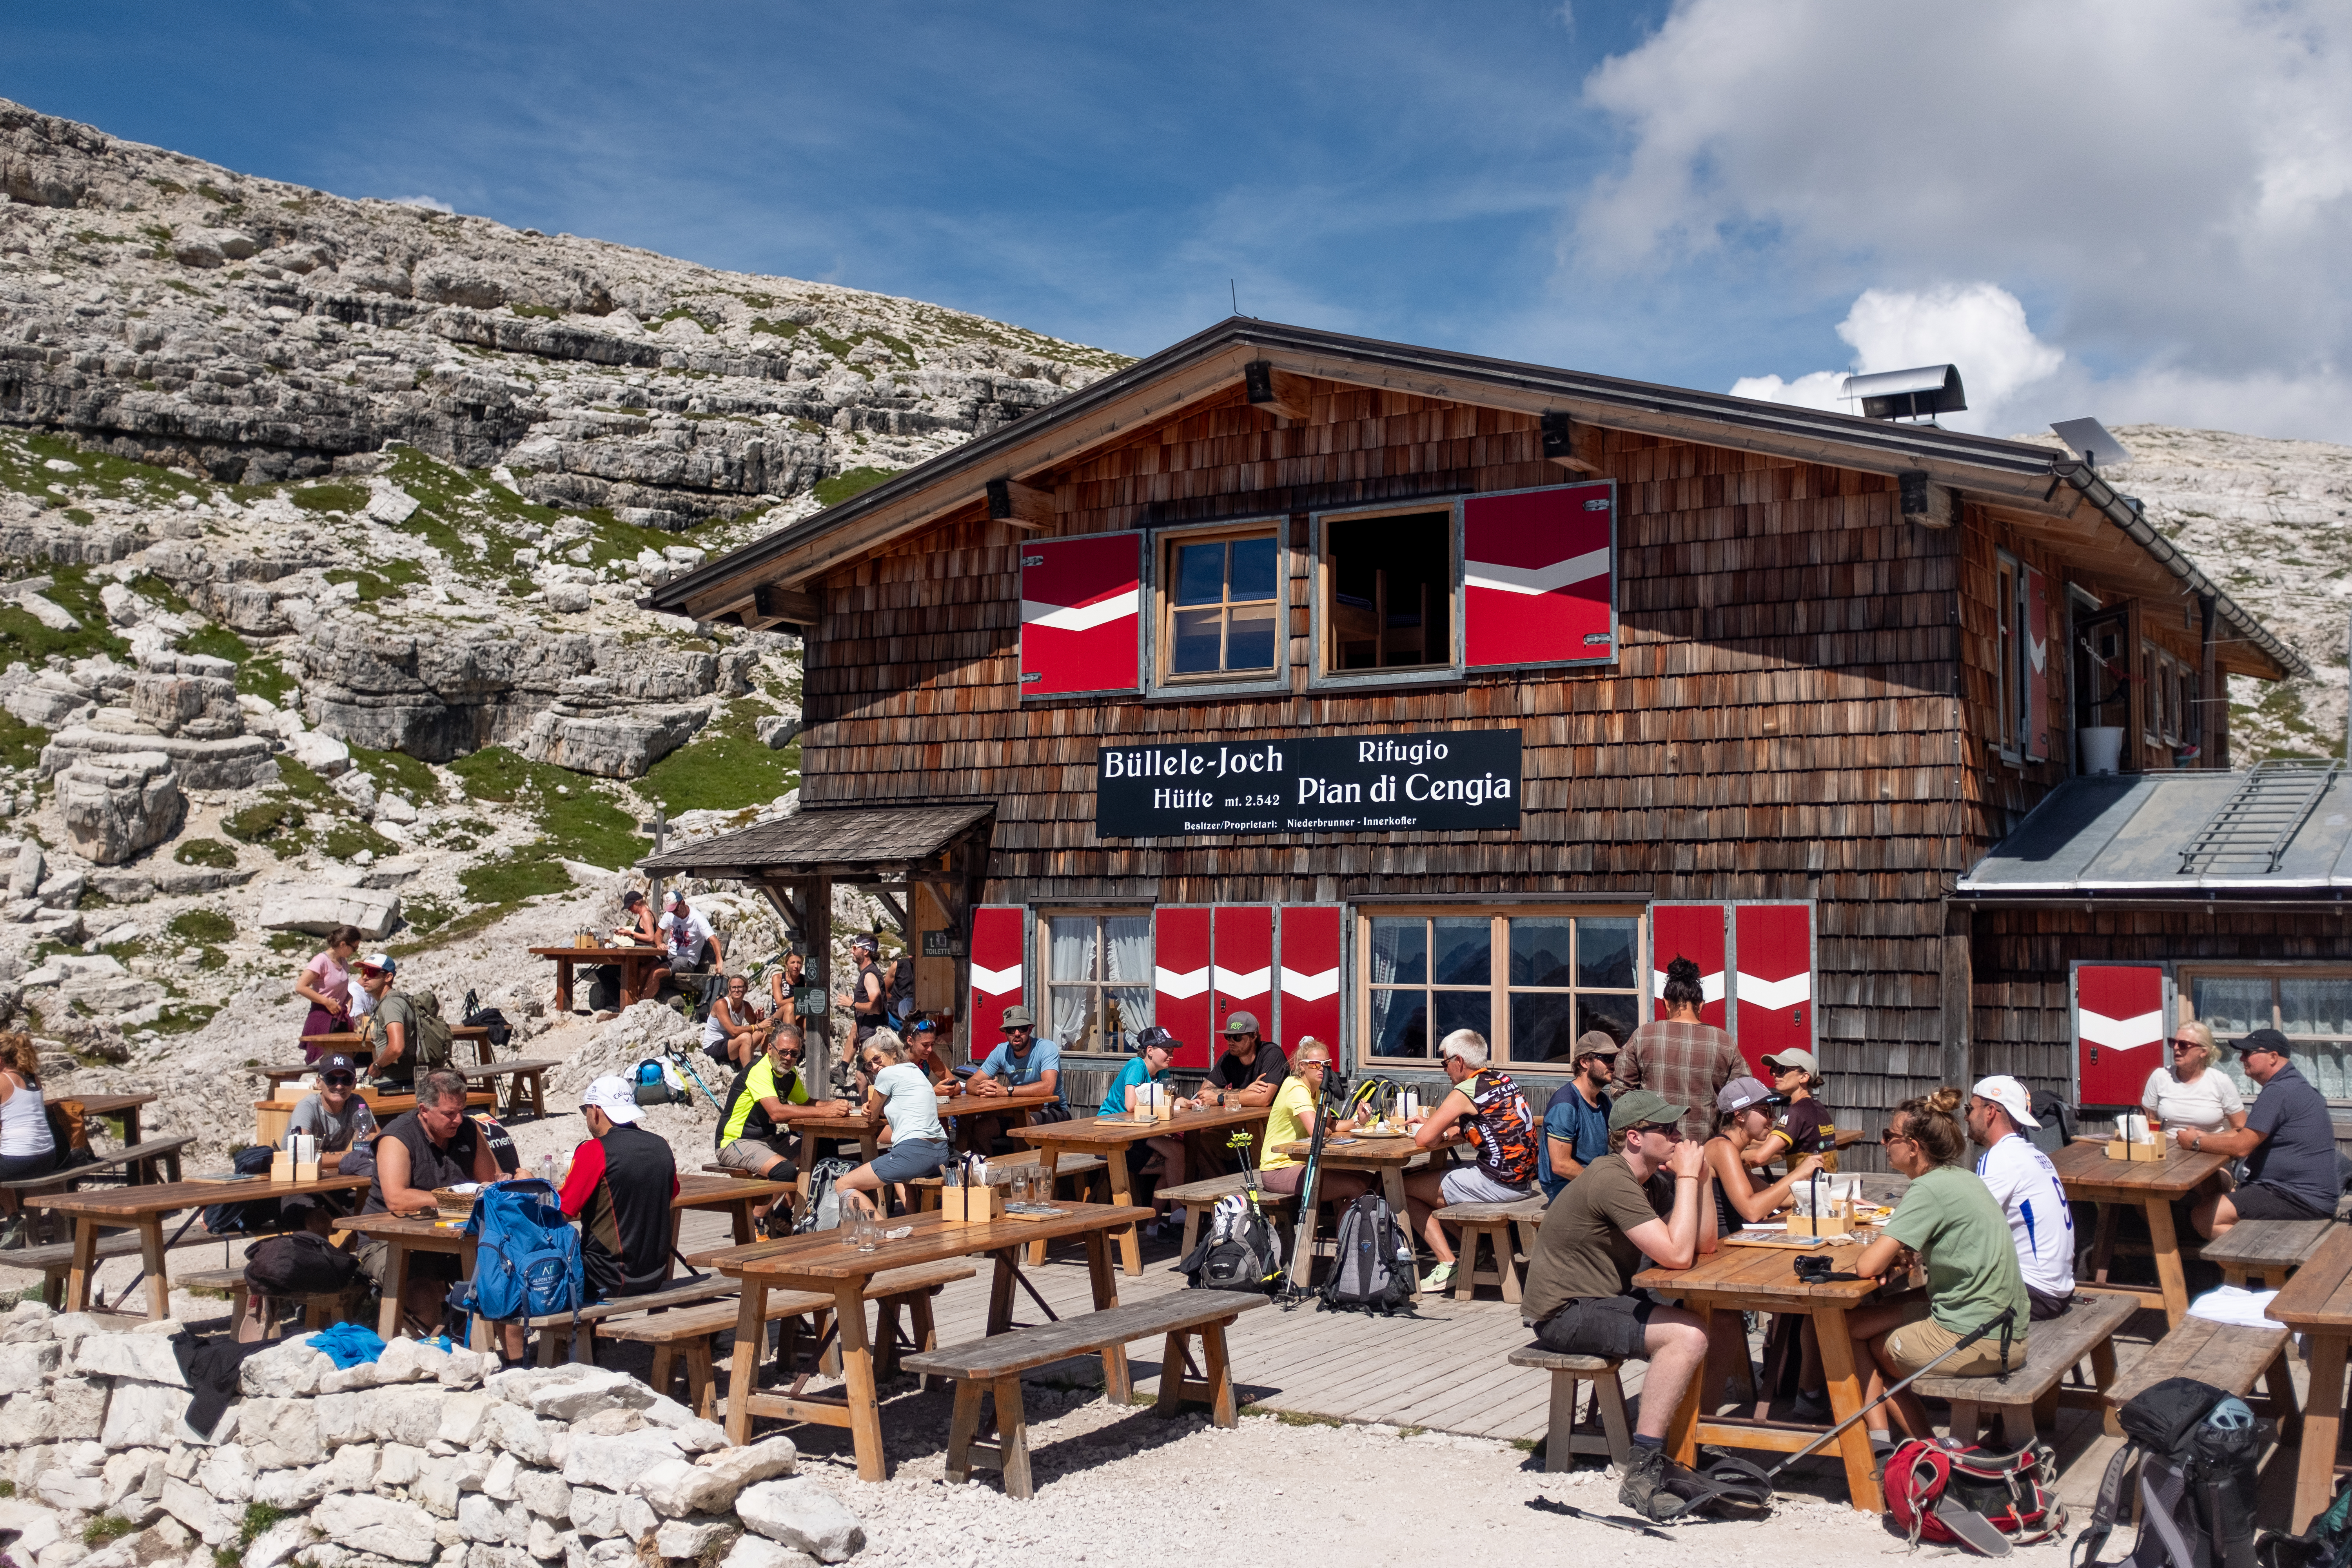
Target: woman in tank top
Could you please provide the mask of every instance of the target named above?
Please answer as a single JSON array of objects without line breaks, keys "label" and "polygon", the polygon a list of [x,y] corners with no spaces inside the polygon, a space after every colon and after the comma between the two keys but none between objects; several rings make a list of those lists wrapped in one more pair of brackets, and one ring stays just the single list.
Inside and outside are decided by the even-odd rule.
[{"label": "woman in tank top", "polygon": [[[57,1168],[58,1154],[38,1080],[38,1051],[29,1036],[20,1031],[0,1033],[0,1181],[15,1181],[48,1173]],[[0,1228],[0,1247],[15,1248],[26,1246],[27,1225],[16,1194],[0,1188],[0,1215],[6,1217]]]}]

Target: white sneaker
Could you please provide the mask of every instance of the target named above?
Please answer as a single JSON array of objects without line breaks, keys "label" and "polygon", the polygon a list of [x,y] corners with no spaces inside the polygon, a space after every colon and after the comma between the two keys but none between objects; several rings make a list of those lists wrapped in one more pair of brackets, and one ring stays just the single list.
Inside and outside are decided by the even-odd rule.
[{"label": "white sneaker", "polygon": [[1433,1290],[1442,1290],[1448,1287],[1454,1278],[1457,1265],[1454,1262],[1442,1262],[1437,1265],[1425,1276],[1423,1283],[1424,1289]]}]

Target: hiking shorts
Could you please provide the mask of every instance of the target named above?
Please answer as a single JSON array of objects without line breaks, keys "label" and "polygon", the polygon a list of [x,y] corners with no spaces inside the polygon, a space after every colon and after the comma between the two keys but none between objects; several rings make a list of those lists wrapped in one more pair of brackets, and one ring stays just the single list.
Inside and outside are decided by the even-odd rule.
[{"label": "hiking shorts", "polygon": [[1307,1168],[1303,1163],[1294,1163],[1286,1165],[1261,1167],[1258,1173],[1259,1184],[1265,1191],[1296,1197],[1302,1186]]},{"label": "hiking shorts", "polygon": [[1440,1188],[1447,1204],[1515,1202],[1528,1196],[1533,1189],[1529,1186],[1511,1186],[1496,1180],[1480,1165],[1458,1163],[1444,1171]]},{"label": "hiking shorts", "polygon": [[1556,1313],[1535,1326],[1536,1340],[1546,1349],[1558,1353],[1587,1355],[1619,1360],[1647,1360],[1646,1326],[1657,1304],[1645,1296],[1621,1295],[1572,1300]]},{"label": "hiking shorts", "polygon": [[2333,1208],[2315,1207],[2294,1191],[2266,1181],[2244,1182],[2227,1196],[2240,1220],[2305,1220],[2333,1217]]},{"label": "hiking shorts", "polygon": [[880,1153],[872,1163],[873,1173],[877,1180],[886,1183],[901,1183],[938,1173],[950,1153],[950,1146],[944,1142],[910,1140],[894,1144]]},{"label": "hiking shorts", "polygon": [[[1917,1314],[1885,1336],[1887,1353],[1904,1375],[1913,1374],[1951,1348],[1963,1335],[1934,1321],[1927,1302],[1909,1303],[1907,1310]],[[1961,1377],[1999,1375],[2003,1370],[2000,1334],[1996,1331],[1937,1367],[1937,1375]],[[2024,1334],[2019,1331],[2011,1340],[2008,1366],[2011,1371],[2024,1364],[2026,1350]]]},{"label": "hiking shorts", "polygon": [[771,1179],[791,1180],[796,1173],[792,1161],[783,1150],[778,1149],[766,1141],[755,1139],[737,1139],[729,1142],[719,1152],[717,1163],[729,1168],[761,1172],[773,1160],[782,1158],[784,1163],[780,1174],[772,1174]]}]

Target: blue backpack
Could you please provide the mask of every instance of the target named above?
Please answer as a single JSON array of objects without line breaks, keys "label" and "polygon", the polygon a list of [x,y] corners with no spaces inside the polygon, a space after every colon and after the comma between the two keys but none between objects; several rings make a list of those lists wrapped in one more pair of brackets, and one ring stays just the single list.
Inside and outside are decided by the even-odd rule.
[{"label": "blue backpack", "polygon": [[555,1188],[541,1178],[524,1178],[496,1183],[482,1191],[464,1232],[478,1240],[475,1276],[451,1291],[448,1303],[458,1310],[497,1321],[515,1321],[569,1312],[574,1315],[573,1354],[580,1352],[576,1314],[584,1303],[584,1278],[580,1237],[557,1203]]}]

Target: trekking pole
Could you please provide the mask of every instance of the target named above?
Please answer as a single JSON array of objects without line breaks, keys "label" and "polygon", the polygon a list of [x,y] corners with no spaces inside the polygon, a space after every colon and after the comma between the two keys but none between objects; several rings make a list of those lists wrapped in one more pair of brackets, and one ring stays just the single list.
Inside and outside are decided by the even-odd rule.
[{"label": "trekking pole", "polygon": [[700,1078],[690,1058],[686,1053],[673,1047],[666,1052],[667,1057],[679,1064],[723,1119],[727,1110],[719,1101]]},{"label": "trekking pole", "polygon": [[2008,1350],[2016,1310],[2011,1307],[1966,1335],[1926,1364],[1891,1386],[1877,1398],[1761,1475],[1769,1484],[1789,1467],[1822,1448],[1880,1405],[1885,1403],[1937,1365],[1972,1345],[1997,1329],[2001,1331],[2004,1369],[2008,1360]]},{"label": "trekking pole", "polygon": [[1312,1273],[1312,1233],[1316,1221],[1313,1210],[1318,1200],[1318,1181],[1327,1128],[1332,1119],[1334,1088],[1338,1088],[1344,1105],[1345,1086],[1336,1062],[1325,1066],[1322,1088],[1318,1093],[1316,1121],[1310,1134],[1308,1155],[1299,1189],[1299,1213],[1294,1229],[1294,1239],[1303,1228],[1309,1239],[1294,1257],[1286,1271],[1281,1297],[1281,1307],[1286,1311],[1296,1307],[1308,1292],[1301,1276]]}]

